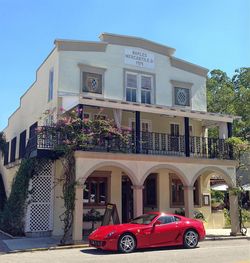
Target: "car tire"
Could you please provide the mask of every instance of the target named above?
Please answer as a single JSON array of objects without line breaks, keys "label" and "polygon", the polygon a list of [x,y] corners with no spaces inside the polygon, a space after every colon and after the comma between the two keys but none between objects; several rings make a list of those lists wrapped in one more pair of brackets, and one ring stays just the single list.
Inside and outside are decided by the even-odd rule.
[{"label": "car tire", "polygon": [[124,234],[120,237],[120,238],[118,243],[119,251],[123,253],[130,253],[134,251],[136,247],[136,241],[135,237],[132,234],[126,233]]},{"label": "car tire", "polygon": [[187,230],[184,235],[184,242],[183,240],[184,247],[189,249],[191,248],[195,248],[198,244],[199,238],[198,233],[194,230],[190,230],[192,229],[188,230]]}]

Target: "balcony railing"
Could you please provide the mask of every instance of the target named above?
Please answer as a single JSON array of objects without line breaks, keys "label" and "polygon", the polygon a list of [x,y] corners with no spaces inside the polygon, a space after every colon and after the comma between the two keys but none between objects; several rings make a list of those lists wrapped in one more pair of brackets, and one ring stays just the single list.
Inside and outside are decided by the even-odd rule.
[{"label": "balcony railing", "polygon": [[[185,135],[173,136],[169,134],[152,132],[141,132],[140,135],[139,147],[136,147],[136,136],[135,132],[131,132],[126,141],[122,140],[120,137],[114,136],[105,136],[99,135],[93,136],[92,140],[88,142],[83,146],[77,150],[102,152],[131,153],[129,154],[137,153],[151,155],[183,156],[186,156],[185,141]],[[232,150],[229,144],[223,139],[192,136],[189,139],[189,152],[191,157],[217,159],[232,159]],[[29,140],[26,151],[39,150],[51,150],[55,149],[56,145],[60,145],[61,140],[60,138],[60,134],[56,134],[52,135],[49,127],[46,127],[34,137]]]}]

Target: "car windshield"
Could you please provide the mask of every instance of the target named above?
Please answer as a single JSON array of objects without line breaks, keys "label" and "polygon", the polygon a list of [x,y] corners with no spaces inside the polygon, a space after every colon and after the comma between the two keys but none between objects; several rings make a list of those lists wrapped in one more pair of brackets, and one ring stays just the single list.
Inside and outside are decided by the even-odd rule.
[{"label": "car windshield", "polygon": [[132,224],[150,224],[152,221],[157,215],[153,214],[144,214],[136,218],[131,221]]}]

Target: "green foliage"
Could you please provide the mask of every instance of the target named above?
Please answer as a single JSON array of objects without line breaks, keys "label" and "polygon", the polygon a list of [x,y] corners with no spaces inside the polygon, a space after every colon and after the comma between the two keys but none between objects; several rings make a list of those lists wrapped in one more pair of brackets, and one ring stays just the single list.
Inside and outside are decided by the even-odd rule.
[{"label": "green foliage", "polygon": [[201,220],[205,222],[206,222],[206,220],[204,214],[200,211],[194,211],[194,218],[197,219]]},{"label": "green foliage", "polygon": [[15,236],[23,235],[24,229],[24,220],[25,210],[27,203],[26,203],[28,195],[28,190],[29,182],[33,175],[38,171],[39,167],[38,163],[36,159],[23,159],[17,172],[12,184],[11,194],[10,194],[0,218],[0,225],[2,230],[7,232]]},{"label": "green foliage", "polygon": [[230,214],[228,209],[224,208],[223,210],[225,221],[225,226],[227,227],[231,226],[231,221]]},{"label": "green foliage", "polygon": [[0,214],[3,209],[5,205],[6,201],[6,194],[4,185],[2,176],[0,173]]},{"label": "green foliage", "polygon": [[[212,112],[216,112],[235,115],[243,117],[240,121],[235,121],[233,131],[234,136],[241,137],[244,139],[250,140],[250,79],[250,68],[246,68],[235,69],[235,75],[231,78],[228,77],[226,73],[220,70],[216,69],[211,71],[207,79],[207,95],[208,111]],[[216,130],[211,130],[212,134],[214,134]]]},{"label": "green foliage", "polygon": [[89,222],[93,222],[102,221],[103,217],[100,212],[93,208],[91,209],[85,214],[83,214],[83,221]]},{"label": "green foliage", "polygon": [[221,191],[211,189],[211,202],[214,203],[214,202],[223,203],[224,201],[224,193]]},{"label": "green foliage", "polygon": [[185,210],[183,208],[179,208],[181,209],[175,210],[175,214],[178,215],[185,216]]},{"label": "green foliage", "polygon": [[[241,209],[242,216],[242,220],[243,224],[249,222],[250,222],[250,211],[249,211],[245,209]],[[226,226],[231,226],[231,224],[230,213],[228,209],[224,209],[224,215],[225,219],[226,223],[225,221]]]}]

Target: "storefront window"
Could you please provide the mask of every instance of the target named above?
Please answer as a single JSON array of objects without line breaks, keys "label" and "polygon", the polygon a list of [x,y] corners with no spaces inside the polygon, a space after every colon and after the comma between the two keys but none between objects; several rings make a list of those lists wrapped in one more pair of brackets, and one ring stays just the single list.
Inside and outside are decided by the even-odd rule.
[{"label": "storefront window", "polygon": [[155,174],[150,174],[145,181],[144,186],[144,206],[149,207],[157,207],[157,175]]},{"label": "storefront window", "polygon": [[86,181],[84,185],[83,194],[83,202],[84,204],[95,205],[105,205],[107,202],[107,178],[105,177],[89,177]]},{"label": "storefront window", "polygon": [[184,192],[183,185],[181,181],[178,177],[171,177],[171,205],[174,206],[184,206]]}]

